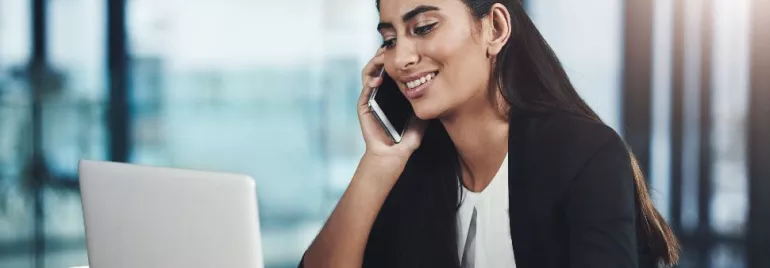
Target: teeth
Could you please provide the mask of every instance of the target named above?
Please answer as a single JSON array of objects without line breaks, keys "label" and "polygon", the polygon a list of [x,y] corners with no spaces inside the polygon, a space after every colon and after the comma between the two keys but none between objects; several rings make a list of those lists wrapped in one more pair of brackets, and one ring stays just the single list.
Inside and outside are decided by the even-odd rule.
[{"label": "teeth", "polygon": [[410,89],[421,85],[422,84],[432,80],[432,79],[435,75],[432,73],[430,73],[420,78],[410,82],[407,82],[406,84]]}]

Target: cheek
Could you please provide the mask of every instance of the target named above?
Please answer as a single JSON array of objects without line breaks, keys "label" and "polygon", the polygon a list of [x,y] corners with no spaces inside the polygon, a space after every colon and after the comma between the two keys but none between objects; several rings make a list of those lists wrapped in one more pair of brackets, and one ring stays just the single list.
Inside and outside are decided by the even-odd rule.
[{"label": "cheek", "polygon": [[451,110],[455,107],[467,101],[478,93],[478,89],[483,88],[482,83],[487,80],[483,74],[489,72],[485,53],[480,43],[474,39],[469,31],[460,31],[447,29],[443,32],[439,32],[417,44],[418,52],[426,62],[426,66],[433,68],[440,68],[441,73],[433,91],[429,97],[418,100],[413,105],[418,116],[423,119],[436,117]]},{"label": "cheek", "polygon": [[476,49],[472,48],[473,42],[469,31],[464,31],[452,29],[453,28],[459,28],[451,25],[444,25],[443,29],[439,29],[431,36],[421,42],[418,48],[420,54],[443,66],[453,61],[456,56],[471,52]]},{"label": "cheek", "polygon": [[474,88],[478,87],[479,78],[484,72],[489,73],[488,60],[480,43],[474,39],[470,32],[459,31],[438,33],[434,37],[424,40],[419,47],[421,55],[429,60],[431,67],[435,67],[440,68],[441,72],[440,77],[442,92],[452,92],[450,95],[461,99],[467,97],[466,95],[471,94]]}]

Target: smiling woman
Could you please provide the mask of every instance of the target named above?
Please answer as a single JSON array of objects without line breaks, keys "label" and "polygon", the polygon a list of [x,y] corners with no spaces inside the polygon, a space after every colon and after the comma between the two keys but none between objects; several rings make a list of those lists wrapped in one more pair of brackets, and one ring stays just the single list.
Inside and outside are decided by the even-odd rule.
[{"label": "smiling woman", "polygon": [[[616,133],[602,122],[596,114],[579,96],[553,52],[529,18],[518,0],[383,0],[376,2],[381,17],[377,29],[383,37],[383,46],[363,70],[364,87],[359,100],[359,119],[366,144],[366,151],[347,190],[327,222],[306,253],[300,266],[311,267],[650,267],[676,264],[680,247],[671,230],[652,204],[636,160]],[[396,145],[388,139],[366,107],[368,96],[383,80],[374,74],[382,67],[394,80],[416,112],[401,142]]]},{"label": "smiling woman", "polygon": [[[477,100],[486,98],[482,92],[486,90],[484,85],[489,79],[491,68],[488,51],[479,43],[482,36],[489,33],[482,33],[482,25],[470,20],[463,20],[458,18],[468,17],[468,11],[461,1],[429,1],[415,2],[418,6],[400,5],[400,1],[384,1],[379,5],[381,22],[378,26],[378,30],[383,36],[386,58],[391,60],[385,61],[384,68],[395,80],[403,82],[400,85],[406,96],[421,96],[412,100],[416,115],[421,118],[437,118],[463,106],[462,104],[479,104],[479,102],[465,102],[471,99]],[[442,88],[441,92],[428,90],[427,86],[411,86],[407,83],[425,75],[430,75],[438,78],[431,81],[434,88]],[[502,40],[498,40],[494,49],[500,50]],[[501,32],[504,39],[510,34]],[[505,25],[501,31],[508,31]]]}]

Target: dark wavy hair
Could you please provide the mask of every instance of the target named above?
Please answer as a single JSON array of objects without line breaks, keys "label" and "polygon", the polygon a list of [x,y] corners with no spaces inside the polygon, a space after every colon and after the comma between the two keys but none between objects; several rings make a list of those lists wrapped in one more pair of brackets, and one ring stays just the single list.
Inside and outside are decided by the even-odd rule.
[{"label": "dark wavy hair", "polygon": [[[436,265],[438,261],[441,267],[458,267],[455,218],[457,214],[460,172],[460,164],[457,151],[442,124],[437,120],[431,120],[420,148],[414,152],[391,194],[397,196],[386,201],[380,213],[399,217],[378,217],[372,231],[385,234],[371,237],[366,249],[366,255],[399,247],[397,255],[390,259],[394,267]],[[511,36],[497,57],[491,77],[490,93],[500,90],[511,114],[534,112],[539,113],[566,113],[598,122],[602,121],[576,92],[559,60],[526,13],[520,0],[458,0],[465,4],[471,16],[477,20],[486,17],[494,4],[499,3],[507,8],[511,16]],[[637,210],[637,235],[640,245],[645,246],[647,253],[655,262],[670,266],[678,262],[680,246],[672,230],[654,207],[649,195],[645,180],[634,154],[630,154],[635,183]],[[391,222],[390,218],[398,218],[399,223]],[[376,0],[377,10],[381,0]]]}]

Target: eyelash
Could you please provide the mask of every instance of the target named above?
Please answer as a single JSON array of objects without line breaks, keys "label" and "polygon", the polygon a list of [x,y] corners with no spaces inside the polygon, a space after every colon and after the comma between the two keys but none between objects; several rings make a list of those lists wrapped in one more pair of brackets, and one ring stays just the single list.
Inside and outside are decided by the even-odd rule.
[{"label": "eyelash", "polygon": [[[412,30],[413,34],[420,36],[425,36],[431,32],[434,28],[437,23],[438,22],[435,22],[424,26],[416,27],[415,27],[413,31]],[[380,47],[391,48],[396,45],[395,44],[396,38],[390,38],[392,39],[384,40],[382,45]]]},{"label": "eyelash", "polygon": [[381,46],[381,47],[388,48],[392,48],[395,44],[395,38],[390,38],[392,39],[384,40],[382,45]]},{"label": "eyelash", "polygon": [[435,22],[424,26],[416,27],[414,28],[413,33],[417,35],[424,36],[430,33],[433,29],[437,22]]}]

